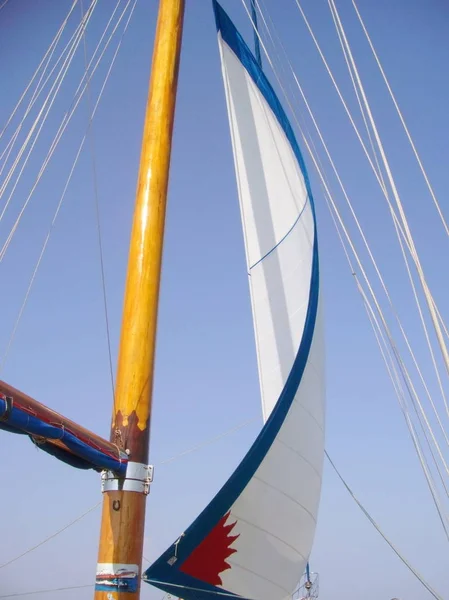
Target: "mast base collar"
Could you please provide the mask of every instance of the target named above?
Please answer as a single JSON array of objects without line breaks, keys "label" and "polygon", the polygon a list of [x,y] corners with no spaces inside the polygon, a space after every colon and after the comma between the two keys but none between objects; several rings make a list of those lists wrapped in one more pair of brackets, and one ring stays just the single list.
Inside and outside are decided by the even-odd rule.
[{"label": "mast base collar", "polygon": [[129,491],[148,495],[150,490],[150,485],[153,480],[153,475],[154,469],[153,465],[146,465],[142,463],[128,462],[126,476],[123,478],[118,477],[113,471],[103,470],[101,474],[101,485],[102,493],[113,491]]}]

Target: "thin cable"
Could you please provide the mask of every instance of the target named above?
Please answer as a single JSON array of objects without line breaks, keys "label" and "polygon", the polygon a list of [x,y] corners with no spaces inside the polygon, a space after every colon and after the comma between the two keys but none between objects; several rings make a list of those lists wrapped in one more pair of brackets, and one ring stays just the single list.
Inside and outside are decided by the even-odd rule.
[{"label": "thin cable", "polygon": [[411,565],[384,533],[376,522],[357,498],[343,477],[325,449],[325,455],[338,477],[352,498],[370,522],[397,556],[429,593],[437,600],[443,600],[443,597],[436,592],[424,579],[416,569]]},{"label": "thin cable", "polygon": [[94,587],[94,584],[86,584],[84,585],[71,586],[63,587],[46,589],[42,590],[38,590],[26,592],[12,593],[14,594],[1,595],[0,598],[1,599],[13,598],[26,596],[40,594],[57,592],[64,591],[82,589],[90,588]]},{"label": "thin cable", "polygon": [[[333,211],[326,191],[324,191],[324,196],[341,244],[359,293],[360,294],[382,356],[407,425],[427,482],[444,528],[445,526],[439,503],[434,495],[434,485],[429,479],[430,474],[428,465],[423,464],[424,456],[412,422],[409,419],[407,404],[397,370],[398,365],[406,384],[407,390],[412,400],[412,405],[423,433],[425,437],[434,463],[445,491],[449,497],[449,492],[437,462],[429,440],[411,393],[411,390],[407,382],[411,378],[402,371],[406,368],[402,361],[400,363],[393,358],[392,349],[394,342],[391,337],[391,342],[387,344],[384,334],[369,300],[366,295],[361,285],[354,268],[347,248]],[[386,331],[387,336],[390,334]]]},{"label": "thin cable", "polygon": [[[406,403],[405,398],[391,353],[396,357],[396,348],[389,332],[387,330],[388,345],[385,339],[384,334],[370,303],[358,281],[357,282],[358,287],[364,301],[364,304],[383,358],[399,402],[400,407],[404,417],[426,480],[442,525],[449,542],[449,533],[447,525],[448,521],[447,515],[443,515],[443,511],[434,479],[424,453],[415,428],[410,418],[409,412]],[[425,437],[429,450],[447,496],[448,490],[437,462],[429,440],[416,407],[416,392],[413,387],[407,370],[401,361],[399,366],[408,393],[412,401],[412,405],[418,418],[418,421]],[[390,360],[390,365],[394,373],[394,380],[391,376],[391,372],[380,340],[381,338]]]},{"label": "thin cable", "polygon": [[386,197],[388,194],[387,188],[383,176],[378,157],[367,120],[367,119],[357,86],[350,64],[346,49],[340,32],[337,25],[335,16],[332,11],[332,16],[344,58],[347,66],[351,81],[357,100],[357,101],[366,131],[368,136],[369,142],[373,155],[378,174],[381,181],[381,187]]},{"label": "thin cable", "polygon": [[[67,112],[64,116],[59,129],[53,140],[49,150],[44,160],[38,175],[13,226],[9,235],[0,252],[0,262],[2,261],[7,250],[10,244],[14,234],[17,229],[24,212],[38,184],[44,173],[46,168],[52,157],[56,148],[81,100],[87,86],[87,83],[83,88],[70,112]],[[91,73],[92,78],[103,56],[113,37],[132,0],[128,0],[106,44]],[[97,0],[92,1],[97,2]]]},{"label": "thin cable", "polygon": [[[436,508],[439,517],[446,535],[449,540],[449,533],[446,526],[446,518],[443,516],[438,493],[414,427],[409,415],[407,404],[397,370],[398,366],[400,371],[422,430],[428,444],[431,454],[444,488],[447,494],[447,488],[433,452],[429,441],[416,407],[413,394],[414,390],[407,370],[398,353],[396,346],[389,330],[383,323],[385,330],[384,334],[369,300],[364,291],[358,279],[347,248],[334,213],[331,207],[331,200],[326,189],[325,198],[339,238],[350,269],[361,297],[378,344],[399,403],[400,408],[405,419],[413,444]],[[389,343],[384,339],[386,333]],[[386,355],[390,358],[388,362]],[[384,345],[382,346],[381,339]],[[396,361],[393,360],[393,355]]]},{"label": "thin cable", "polygon": [[364,104],[376,141],[386,173],[399,213],[409,246],[410,252],[416,267],[422,287],[436,335],[438,340],[441,352],[448,373],[449,375],[449,353],[445,343],[438,318],[435,309],[435,303],[429,287],[427,283],[408,223],[402,203],[383,146],[367,97],[356,66],[348,40],[337,9],[334,0],[327,0],[332,11],[333,10],[337,20],[338,26],[342,35]]},{"label": "thin cable", "polygon": [[[57,96],[59,90],[62,84],[82,38],[81,35],[77,35],[76,39],[71,50],[64,63],[38,115],[34,124],[23,145],[0,190],[0,197],[2,196],[10,180],[17,165],[29,142],[41,116],[44,115],[30,149],[18,175],[12,190],[0,215],[1,221],[8,207],[25,167],[32,152],[45,122]],[[85,27],[92,16],[93,10],[97,4],[98,0],[92,0],[92,3],[86,15],[86,19],[82,26]],[[5,250],[4,246],[0,253],[0,260],[2,260]],[[36,183],[30,194],[35,190]],[[25,206],[29,203],[27,199]],[[9,237],[7,243],[9,246]]]},{"label": "thin cable", "polygon": [[[432,362],[447,413],[449,414],[449,409],[440,374],[429,335],[427,326],[425,322],[419,298],[410,268],[402,239],[399,232],[397,219],[392,215],[397,238],[399,243],[414,296]],[[449,440],[436,407],[414,353],[399,317],[384,283],[375,263],[374,264],[375,268],[388,299],[399,326],[404,339],[415,366],[446,442],[449,446]],[[379,176],[383,184],[384,194],[387,195],[386,187],[368,124],[349,60],[342,36],[338,27],[335,14],[331,11],[334,23],[351,80],[357,100],[363,119],[377,168]],[[358,227],[371,258],[371,253],[357,220],[355,219]],[[350,206],[352,212],[354,212]]]},{"label": "thin cable", "polygon": [[[348,117],[370,165],[381,189],[385,194],[383,185],[376,168],[371,158],[364,142],[357,127],[345,100],[323,53],[319,44],[299,1],[300,0],[295,0],[297,6],[315,45],[325,67]],[[388,196],[386,196],[387,203],[389,201]],[[391,204],[390,210],[394,210]],[[405,239],[405,233],[403,233],[404,237]]]},{"label": "thin cable", "polygon": [[134,11],[137,1],[135,0],[127,20],[119,42],[117,46],[104,80],[89,122],[87,129],[81,142],[76,155],[62,193],[41,251],[40,255],[36,264],[28,287],[10,337],[5,351],[0,361],[0,373],[3,368],[5,362],[8,355],[28,300],[33,285],[39,268],[62,205],[70,182],[74,171],[78,161],[92,122],[97,110],[113,68],[125,34]]},{"label": "thin cable", "polygon": [[52,44],[41,62],[32,79],[16,105],[14,110],[3,130],[0,134],[1,138],[35,78],[42,64],[45,63],[40,76],[24,114],[22,118],[0,156],[0,160],[4,159],[3,164],[0,169],[0,177],[7,165],[8,161],[21,130],[33,106],[56,67],[59,63],[67,48],[71,42],[75,34],[71,38],[69,42],[61,53],[56,63],[47,77],[44,83],[42,83],[50,64],[60,39],[63,33],[69,17],[70,12],[53,41]]},{"label": "thin cable", "polygon": [[[396,234],[398,239],[417,307],[434,369],[447,414],[449,414],[449,407],[431,342],[418,295],[402,240],[397,228],[397,221],[393,219]],[[406,125],[384,72],[354,0],[353,4],[373,53],[393,101],[421,169],[431,194],[447,232],[447,226],[439,206],[410,135]],[[331,10],[332,17],[337,33],[360,109],[369,138],[371,147],[373,152],[380,177],[383,179],[371,135],[365,115],[346,49],[334,12]],[[440,419],[427,388],[426,391],[437,419],[442,429],[448,443],[447,436],[441,424]],[[445,325],[437,308],[435,307],[440,322],[443,326],[447,336],[447,331]],[[420,375],[424,385],[423,377]]]},{"label": "thin cable", "polygon": [[179,458],[189,454],[210,445],[231,434],[243,428],[256,421],[258,419],[255,417],[243,422],[236,426],[214,437],[204,441],[194,446],[161,462],[160,464],[163,465],[170,463]]},{"label": "thin cable", "polygon": [[[8,238],[4,246],[0,252],[0,262],[6,250],[19,223],[24,211],[30,200],[59,142],[85,91],[87,86],[85,84],[81,92],[76,99],[76,93],[71,108],[65,114],[62,120],[59,128],[53,140],[49,150],[40,170],[37,178],[14,225]],[[114,35],[117,28],[125,14],[131,1],[132,0],[128,0],[119,19],[110,35],[106,44],[91,73],[92,78],[106,50]],[[99,0],[93,0],[92,4],[96,3]],[[78,37],[78,44],[82,38]]]},{"label": "thin cable", "polygon": [[53,53],[72,13],[77,4],[78,0],[75,0],[69,10],[69,11],[60,28],[56,34],[45,54],[35,71],[30,81],[15,106],[10,116],[0,132],[0,139],[2,138],[12,120],[39,72],[42,66],[47,59],[48,55]]},{"label": "thin cable", "polygon": [[[94,197],[98,242],[100,265],[102,291],[104,312],[109,366],[112,396],[115,408],[115,387],[111,345],[111,340],[107,297],[105,275],[102,237],[98,187],[98,181],[96,160],[95,141],[93,125],[91,115],[92,112],[91,107],[92,102],[91,97],[90,77],[88,72],[87,45],[86,34],[84,30],[84,47],[85,69],[87,84],[88,131],[88,136],[90,140],[91,149],[92,167],[94,191]],[[83,0],[81,0],[81,10],[83,16]]]},{"label": "thin cable", "polygon": [[31,547],[25,551],[6,562],[0,565],[0,569],[1,569],[15,562],[21,558],[37,549],[69,528],[78,522],[93,511],[100,506],[101,502],[100,501],[76,518],[60,529],[37,544]]},{"label": "thin cable", "polygon": [[418,164],[434,203],[446,232],[449,236],[449,228],[443,214],[439,203],[433,189],[410,133],[391,87],[385,73],[377,53],[375,49],[364,22],[356,4],[355,0],[352,0],[352,3],[365,35],[382,76],[389,93],[399,117]]},{"label": "thin cable", "polygon": [[[18,132],[34,104],[41,94],[52,75],[68,49],[73,45],[73,41],[80,31],[83,26],[83,20],[77,26],[74,32],[66,44],[45,80],[39,88],[35,90],[34,97],[30,103],[21,122],[17,128],[14,135],[18,134]],[[112,14],[96,49],[93,56],[95,55],[102,40],[113,18],[121,0],[118,0],[117,4]],[[0,156],[1,159],[9,146],[7,146]],[[76,96],[81,85],[80,83],[74,95]],[[8,143],[8,145],[11,143],[11,139]],[[83,79],[81,81],[82,84]]]},{"label": "thin cable", "polygon": [[[39,89],[35,91],[29,105],[21,122],[18,126],[13,136],[4,151],[1,156],[2,158],[11,141],[14,144],[16,138],[22,126],[25,119],[53,73],[67,50],[67,55],[45,100],[14,162],[9,171],[7,176],[0,189],[0,196],[3,194],[20,160],[45,109],[59,80],[61,80],[54,95],[56,95],[81,39],[80,34],[83,28],[87,23],[88,19],[86,17],[86,21],[82,21],[78,26],[74,34],[72,35],[52,69]],[[97,0],[93,0],[92,4],[89,10],[90,15],[85,14],[89,19]],[[11,148],[8,154],[10,154]]]}]

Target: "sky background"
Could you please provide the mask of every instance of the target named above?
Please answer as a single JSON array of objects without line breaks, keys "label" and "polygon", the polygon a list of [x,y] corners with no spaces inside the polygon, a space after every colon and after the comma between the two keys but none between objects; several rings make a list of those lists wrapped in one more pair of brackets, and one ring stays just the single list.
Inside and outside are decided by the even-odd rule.
[{"label": "sky background", "polygon": [[[213,15],[210,0],[187,0],[172,160],[161,295],[151,448],[155,479],[148,502],[145,556],[152,560],[179,536],[232,472],[260,429],[261,419],[255,350],[233,162]],[[437,590],[448,590],[447,545],[360,298],[356,290],[309,157],[305,156],[310,173],[317,207],[327,339],[327,449],[353,489],[390,538]],[[91,156],[89,143],[75,172],[15,339],[0,374],[0,378],[107,438],[112,401],[102,295]],[[115,369],[129,238],[156,14],[156,2],[139,0],[95,120],[93,130],[113,359]],[[446,214],[448,181],[449,9],[445,0],[359,0],[359,5]],[[309,99],[381,265],[425,369],[429,362],[385,205],[293,0],[264,0]],[[0,464],[0,565],[39,542],[100,501],[100,479],[94,472],[78,472],[36,450],[26,439],[4,433],[0,438],[3,459]],[[423,599],[429,597],[369,524],[326,463],[317,533],[310,568],[320,573],[320,599]],[[369,94],[432,290],[445,317],[449,300],[447,281],[447,241],[359,29],[349,0],[337,1]],[[88,105],[83,100],[36,192],[0,268],[1,295],[0,358],[5,350],[35,263],[87,123]],[[0,11],[0,124],[5,122],[69,9],[69,0],[10,0]],[[68,530],[0,572],[0,595],[91,583],[95,573],[100,513],[98,508]],[[84,59],[81,47],[0,227],[2,245],[32,184],[47,149],[83,73]],[[345,94],[350,88],[326,0],[304,0],[302,4]],[[96,10],[86,38],[91,53],[116,3],[103,0]],[[240,0],[223,0],[223,5],[251,45],[253,33]],[[165,460],[250,419],[251,424],[211,445],[164,465]],[[116,36],[91,87],[95,98],[118,40]],[[91,588],[54,593],[67,600],[92,598]],[[144,585],[141,597],[159,599],[163,594]],[[79,19],[78,7],[68,27],[70,35]],[[54,597],[47,593],[30,596],[39,600]]]}]

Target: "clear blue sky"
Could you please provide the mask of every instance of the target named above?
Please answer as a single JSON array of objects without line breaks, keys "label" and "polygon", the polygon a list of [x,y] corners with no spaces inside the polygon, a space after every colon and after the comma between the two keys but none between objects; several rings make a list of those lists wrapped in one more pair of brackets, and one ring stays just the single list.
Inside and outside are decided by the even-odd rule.
[{"label": "clear blue sky", "polygon": [[[260,427],[259,393],[250,309],[232,155],[211,3],[207,0],[188,0],[174,139],[160,315],[151,456],[157,471],[149,500],[145,555],[153,559],[184,530],[238,463]],[[326,305],[328,411],[326,446],[350,484],[394,542],[440,591],[448,590],[447,547],[368,322],[352,280],[308,156],[318,213],[323,286]],[[111,400],[95,219],[91,159],[85,151],[76,172],[1,378],[100,434],[108,436]],[[155,2],[140,0],[94,124],[94,129],[114,367],[119,333],[127,250],[156,13]],[[360,7],[423,156],[436,191],[447,211],[449,12],[444,0],[359,0]],[[33,448],[25,439],[4,433],[1,437],[0,564],[43,539],[100,500],[100,480],[95,474],[75,471]],[[360,214],[416,340],[420,340],[397,257],[385,209],[293,0],[265,0],[317,115]],[[317,536],[311,566],[321,574],[321,598],[377,600],[381,598],[425,599],[425,593],[370,526],[326,464]],[[338,2],[367,83],[430,280],[443,311],[448,299],[445,272],[447,245],[389,105],[356,24],[349,0]],[[35,196],[0,269],[1,286],[0,353],[4,351],[38,253],[86,124],[87,105],[83,102]],[[71,0],[10,0],[0,12],[0,124],[5,121],[67,11]],[[92,583],[95,571],[100,512],[99,508],[73,527],[0,573],[0,594]],[[73,93],[84,64],[80,53],[45,133],[0,230],[2,243],[35,175],[41,158]],[[338,77],[346,77],[326,1],[304,0],[303,5]],[[164,460],[249,418],[258,419],[245,429],[202,450],[163,466]],[[87,39],[91,48],[110,14],[112,2],[101,2]],[[222,2],[249,41],[252,34],[239,0]],[[54,595],[69,600],[92,598],[90,588]],[[144,585],[143,598],[159,598],[161,594]],[[41,593],[35,600],[54,597]]]}]

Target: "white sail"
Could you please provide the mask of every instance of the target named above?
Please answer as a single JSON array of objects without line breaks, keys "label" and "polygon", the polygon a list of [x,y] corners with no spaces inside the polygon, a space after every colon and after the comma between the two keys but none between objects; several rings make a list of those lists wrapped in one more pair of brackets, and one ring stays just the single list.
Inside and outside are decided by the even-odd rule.
[{"label": "white sail", "polygon": [[148,581],[187,600],[210,597],[219,591],[257,600],[281,600],[293,592],[305,568],[313,542],[320,494],[324,445],[324,349],[319,301],[319,268],[315,218],[311,193],[303,161],[290,124],[271,86],[236,29],[219,5],[214,2],[237,178],[253,312],[263,413],[265,424],[259,436],[235,472],[213,500],[179,540],[145,573]]}]

